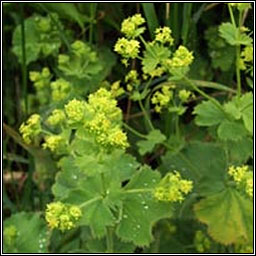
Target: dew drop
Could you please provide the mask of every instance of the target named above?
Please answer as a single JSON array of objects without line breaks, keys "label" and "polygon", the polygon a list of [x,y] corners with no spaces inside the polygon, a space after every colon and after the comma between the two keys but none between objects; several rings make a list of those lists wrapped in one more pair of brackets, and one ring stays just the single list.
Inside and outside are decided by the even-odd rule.
[{"label": "dew drop", "polygon": [[39,244],[39,248],[43,249],[41,248],[43,248],[43,244]]},{"label": "dew drop", "polygon": [[124,213],[123,218],[127,218],[129,217],[125,214]]},{"label": "dew drop", "polygon": [[140,198],[141,196],[142,198],[142,194],[138,194]]},{"label": "dew drop", "polygon": [[144,208],[145,209],[147,210],[149,208],[148,205],[145,205]]},{"label": "dew drop", "polygon": [[141,226],[138,224],[137,227],[139,230]]},{"label": "dew drop", "polygon": [[129,167],[133,167],[133,164],[129,163]]},{"label": "dew drop", "polygon": [[154,179],[152,179],[152,182],[155,183],[157,181]]},{"label": "dew drop", "polygon": [[71,176],[74,177],[72,178],[76,180],[77,178],[77,176],[76,175]]},{"label": "dew drop", "polygon": [[40,245],[42,242],[42,240],[40,238],[38,242],[39,242]]},{"label": "dew drop", "polygon": [[144,201],[142,201],[142,204],[145,205],[147,203]]},{"label": "dew drop", "polygon": [[45,243],[46,241],[45,237],[44,239],[43,237],[42,242]]},{"label": "dew drop", "polygon": [[149,185],[146,183],[144,183],[145,188],[147,186]]}]

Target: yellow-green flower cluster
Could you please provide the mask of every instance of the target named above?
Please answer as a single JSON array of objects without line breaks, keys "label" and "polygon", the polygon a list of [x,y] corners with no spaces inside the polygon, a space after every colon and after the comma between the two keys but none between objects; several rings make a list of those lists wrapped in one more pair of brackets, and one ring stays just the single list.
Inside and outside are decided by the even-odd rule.
[{"label": "yellow-green flower cluster", "polygon": [[153,105],[154,103],[156,112],[160,113],[163,107],[166,107],[172,98],[173,96],[173,91],[171,91],[171,87],[167,85],[164,85],[161,89],[161,91],[159,91],[155,92],[151,100],[151,101]]},{"label": "yellow-green flower cluster", "polygon": [[61,78],[60,78],[50,84],[52,92],[52,97],[53,101],[59,101],[64,99],[68,96],[71,89],[71,86],[69,82]]},{"label": "yellow-green flower cluster", "polygon": [[134,16],[130,17],[129,17],[122,22],[121,28],[121,32],[128,38],[133,38],[137,37],[145,31],[145,27],[143,27],[139,28],[139,26],[145,23],[145,19],[140,15],[142,14],[135,14]]},{"label": "yellow-green flower cluster", "polygon": [[178,95],[181,101],[184,103],[188,101],[190,97],[193,97],[193,93],[190,91],[183,89],[181,90],[180,90]]},{"label": "yellow-green flower cluster", "polygon": [[248,169],[250,168],[246,165],[239,167],[230,166],[228,170],[228,173],[233,179],[239,188],[245,192],[250,198],[253,198],[253,172]]},{"label": "yellow-green flower cluster", "polygon": [[69,124],[70,123],[74,123],[82,121],[84,117],[85,111],[85,103],[82,101],[75,99],[74,99],[69,102],[69,103],[65,105],[65,111],[67,115]]},{"label": "yellow-green flower cluster", "polygon": [[210,249],[211,245],[211,241],[209,239],[201,230],[197,230],[195,234],[194,240],[194,244],[196,249],[199,253],[201,253],[205,252]]},{"label": "yellow-green flower cluster", "polygon": [[249,3],[228,3],[230,6],[235,7],[240,11],[244,10],[251,7],[251,4]]},{"label": "yellow-green flower cluster", "polygon": [[248,62],[248,64],[252,64],[253,62],[253,47],[251,46],[246,46],[241,53],[241,55],[239,63],[239,68],[242,70],[246,70],[246,62]]},{"label": "yellow-green flower cluster", "polygon": [[139,41],[133,39],[129,40],[123,37],[124,38],[119,38],[116,44],[115,43],[114,51],[115,51],[119,54],[124,58],[127,59],[131,58],[133,59],[137,57],[139,53],[140,44]]},{"label": "yellow-green flower cluster", "polygon": [[126,87],[127,91],[131,92],[135,86],[136,88],[140,83],[140,79],[138,78],[138,74],[136,70],[131,70],[125,77],[125,83],[127,83]]},{"label": "yellow-green flower cluster", "polygon": [[124,148],[128,146],[127,138],[126,134],[122,131],[120,127],[122,115],[121,116],[121,111],[117,106],[117,101],[113,97],[110,91],[102,88],[95,93],[90,95],[88,100],[88,104],[86,104],[86,109],[87,117],[85,121],[85,127],[91,132],[95,134],[96,141],[100,144],[107,147],[110,146]]},{"label": "yellow-green flower cluster", "polygon": [[171,35],[171,31],[172,32],[170,28],[168,27],[164,27],[160,28],[157,28],[155,31],[155,41],[159,42],[163,44],[164,44],[168,43],[170,46],[173,45],[174,40]]},{"label": "yellow-green flower cluster", "polygon": [[45,149],[49,148],[52,152],[55,152],[61,148],[65,147],[64,146],[65,141],[64,140],[62,136],[60,135],[49,135],[51,136],[46,136],[45,139],[45,143],[43,143],[42,147]]},{"label": "yellow-green flower cluster", "polygon": [[192,62],[194,58],[193,55],[193,53],[189,51],[186,47],[182,46],[178,46],[180,47],[175,51],[173,56],[172,59],[169,59],[166,64],[169,66],[167,67],[174,68],[185,67],[189,66]]},{"label": "yellow-green flower cluster", "polygon": [[241,53],[242,58],[243,56],[244,61],[249,62],[253,62],[253,46],[246,46]]},{"label": "yellow-green flower cluster", "polygon": [[32,71],[29,73],[29,77],[32,82],[34,82],[34,87],[35,85],[36,90],[39,90],[49,86],[50,85],[51,75],[51,74],[48,68],[46,67],[45,66],[42,70],[42,72]]},{"label": "yellow-green flower cluster", "polygon": [[54,202],[47,205],[46,213],[45,218],[47,222],[49,227],[52,229],[56,228],[62,230],[60,231],[70,230],[70,229],[75,227],[78,221],[82,215],[82,213],[79,207],[74,205],[62,204],[64,203],[58,202]]},{"label": "yellow-green flower cluster", "polygon": [[71,44],[71,50],[68,55],[64,54],[60,54],[58,58],[58,68],[68,77],[73,77],[81,79],[91,79],[92,76],[97,74],[101,71],[103,67],[99,59],[98,58],[97,53],[87,44],[82,41],[78,40]]},{"label": "yellow-green flower cluster", "polygon": [[97,56],[96,52],[92,51],[91,51],[90,47],[83,42],[79,40],[77,40],[73,43],[72,43],[71,47],[73,51],[72,51],[75,55],[79,57],[84,55],[85,56],[91,60],[92,62],[96,61],[97,57]]},{"label": "yellow-green flower cluster", "polygon": [[65,120],[66,117],[64,111],[60,109],[56,109],[54,110],[53,110],[52,114],[48,117],[47,122],[49,125],[54,126],[55,126],[61,123]]},{"label": "yellow-green flower cluster", "polygon": [[180,202],[184,200],[184,195],[188,194],[192,189],[193,187],[193,182],[189,180],[182,179],[180,174],[176,171],[173,173],[169,173],[163,178],[155,189],[154,192],[154,196],[157,200],[162,201],[176,202]]},{"label": "yellow-green flower cluster", "polygon": [[125,92],[123,88],[120,86],[120,82],[122,81],[119,80],[115,82],[111,85],[111,95],[115,98],[116,98],[121,95]]},{"label": "yellow-green flower cluster", "polygon": [[151,78],[158,77],[162,76],[165,71],[166,70],[162,67],[158,67],[156,68],[151,72],[149,73],[151,74],[149,74]]},{"label": "yellow-green flower cluster", "polygon": [[17,228],[13,225],[11,225],[9,226],[5,228],[4,227],[3,237],[4,235],[4,240],[6,244],[11,245],[13,244],[17,236]]},{"label": "yellow-green flower cluster", "polygon": [[30,144],[35,136],[37,136],[41,131],[40,117],[38,114],[34,114],[29,117],[29,119],[24,123],[22,123],[19,129],[20,133],[21,133],[23,138],[25,142],[25,143]]}]

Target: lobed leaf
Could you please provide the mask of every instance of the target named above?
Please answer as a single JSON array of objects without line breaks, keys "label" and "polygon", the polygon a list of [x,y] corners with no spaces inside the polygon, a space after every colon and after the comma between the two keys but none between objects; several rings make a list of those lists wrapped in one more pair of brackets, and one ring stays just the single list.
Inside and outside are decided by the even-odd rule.
[{"label": "lobed leaf", "polygon": [[195,204],[194,208],[195,214],[199,221],[200,221],[208,225],[208,232],[211,237],[216,241],[222,244],[226,245],[234,243],[253,243],[253,205],[252,201],[242,196],[239,192],[232,188],[228,188],[226,189],[201,200],[199,203]]},{"label": "lobed leaf", "polygon": [[136,245],[141,246],[148,246],[153,239],[152,232],[152,228],[155,222],[163,218],[171,217],[172,213],[172,208],[170,204],[156,201],[153,197],[152,190],[157,184],[160,180],[160,173],[153,171],[148,167],[144,166],[141,170],[134,175],[130,181],[124,188],[124,194],[122,216],[120,223],[118,224],[116,234],[121,240],[126,241],[132,242]]},{"label": "lobed leaf", "polygon": [[[19,212],[21,213],[14,214],[9,218],[4,221],[4,235],[3,244],[4,248],[3,249],[5,253],[47,253],[48,251],[47,247],[49,242],[49,233],[45,221],[43,221],[38,213],[31,213]],[[7,228],[13,226],[16,230],[16,236],[10,241],[5,232]]]}]

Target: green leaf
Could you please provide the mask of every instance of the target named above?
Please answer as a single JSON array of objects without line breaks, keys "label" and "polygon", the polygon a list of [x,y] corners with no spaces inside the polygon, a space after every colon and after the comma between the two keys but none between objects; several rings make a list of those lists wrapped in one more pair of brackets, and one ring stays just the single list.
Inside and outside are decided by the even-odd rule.
[{"label": "green leaf", "polygon": [[230,45],[250,45],[252,44],[252,40],[249,36],[244,33],[242,33],[238,30],[240,29],[235,27],[229,22],[225,23],[223,23],[219,26],[219,30],[220,36],[226,40]]},{"label": "green leaf", "polygon": [[211,59],[212,65],[215,68],[219,68],[223,71],[228,71],[231,67],[235,60],[236,53],[235,51],[235,47],[229,45],[224,39],[219,36],[218,31],[218,26],[211,26],[205,33],[205,39],[207,40],[209,57],[210,55]]},{"label": "green leaf", "polygon": [[229,22],[225,23],[223,23],[219,26],[219,30],[220,36],[226,40],[230,45],[236,45],[236,40],[238,32],[238,29],[235,27]]},{"label": "green leaf", "polygon": [[225,245],[236,243],[252,243],[253,239],[253,205],[252,201],[242,196],[239,192],[232,188],[227,188],[227,189],[203,199],[198,203],[194,207],[195,214],[199,221],[200,221],[208,225],[208,232],[211,237],[216,241]]},{"label": "green leaf", "polygon": [[222,140],[239,140],[243,138],[247,135],[247,132],[242,122],[229,121],[225,120],[227,121],[223,121],[219,126],[217,131],[218,135],[218,137]]},{"label": "green leaf", "polygon": [[235,165],[241,165],[247,162],[249,158],[253,156],[253,140],[250,138],[246,137],[242,139],[237,141],[227,141],[226,144],[229,154],[229,163]]},{"label": "green leaf", "polygon": [[245,127],[252,136],[253,134],[253,96],[251,92],[247,92],[239,98],[238,97],[234,97],[231,101],[225,104],[224,107],[225,111],[236,119],[240,119],[242,117],[243,122]]},{"label": "green leaf", "polygon": [[68,19],[72,21],[74,21],[78,23],[81,29],[84,29],[84,23],[87,22],[87,24],[90,20],[90,18],[85,15],[80,13],[77,9],[75,4],[73,3],[57,3],[59,4],[51,3],[40,3],[40,5],[42,5],[49,11],[58,13],[60,17],[63,17]]},{"label": "green leaf", "polygon": [[[47,231],[47,227],[45,221],[43,221],[37,213],[29,213],[21,212],[13,215],[9,218],[4,221],[4,247],[3,249],[5,253],[48,253],[47,247],[49,242],[49,232]],[[8,228],[10,231],[10,227],[14,229],[13,237],[9,235]]]},{"label": "green leaf", "polygon": [[179,171],[184,178],[192,179],[194,183],[194,190],[201,195],[205,195],[213,193],[222,190],[224,186],[224,178],[226,173],[227,163],[226,155],[224,149],[221,147],[212,143],[206,143],[195,141],[186,145],[180,152],[174,153],[169,151],[166,155],[162,157],[162,164],[159,170],[165,173],[170,171],[175,170]]},{"label": "green leaf", "polygon": [[151,189],[155,187],[160,180],[160,175],[158,171],[153,171],[148,167],[144,166],[141,170],[134,175],[131,180],[124,188],[123,211],[122,217],[120,223],[118,224],[116,233],[119,238],[124,241],[128,241],[132,242],[136,245],[141,246],[148,246],[153,239],[152,232],[152,227],[154,223],[163,218],[171,217],[172,213],[172,208],[170,204],[156,201],[153,197]]},{"label": "green leaf", "polygon": [[230,101],[225,104],[224,105],[224,109],[226,113],[227,113],[235,119],[237,120],[241,118],[241,113],[239,109],[236,105],[234,101]]},{"label": "green leaf", "polygon": [[[41,54],[44,58],[51,54],[55,54],[59,52],[58,51],[61,45],[60,37],[59,36],[59,32],[56,27],[51,21],[49,16],[47,17],[38,16],[34,16],[25,20],[24,24],[25,36],[25,41],[26,63],[27,65],[32,62],[38,59]],[[22,63],[22,44],[21,29],[21,25],[18,25],[15,29],[13,33],[12,43],[13,47],[12,50],[17,57],[20,63]],[[45,22],[48,21],[49,25],[48,31],[43,31],[39,24],[41,19]],[[61,23],[57,20],[57,21],[61,27]]]},{"label": "green leaf", "polygon": [[193,112],[193,114],[197,114],[196,118],[195,119],[195,123],[199,126],[211,126],[216,125],[225,120],[225,116],[223,112],[210,101],[203,101],[202,103],[196,106]]},{"label": "green leaf", "polygon": [[77,184],[77,188],[70,190],[67,197],[62,201],[69,203],[80,205],[82,212],[82,216],[80,220],[78,225],[85,225],[90,226],[92,233],[93,237],[97,238],[101,238],[106,234],[106,230],[107,226],[111,226],[115,224],[115,219],[113,214],[104,199],[104,193],[105,195],[104,189],[102,185],[101,176],[95,176],[93,177],[89,177],[83,180]]},{"label": "green leaf", "polygon": [[[130,178],[135,172],[139,165],[133,157],[125,154],[120,150],[113,151],[111,155],[104,154],[97,158],[97,156],[89,155],[85,155],[82,157],[63,157],[59,163],[59,166],[62,170],[57,174],[55,183],[52,190],[56,199],[73,204],[79,205],[82,209],[82,217],[79,224],[89,226],[94,237],[101,238],[106,234],[106,228],[109,226],[113,226],[117,220],[122,203],[121,188],[121,182]],[[84,163],[82,158],[91,160],[86,166],[86,159]],[[81,163],[81,165],[77,165],[77,159]],[[90,175],[88,176],[89,171]]]},{"label": "green leaf", "polygon": [[[36,24],[33,17],[26,19],[24,23],[25,29],[25,45],[26,59],[26,63],[27,65],[32,62],[38,59],[40,51],[38,33],[37,29]],[[21,28],[21,24],[14,29],[12,43],[13,47],[12,49],[14,53],[18,58],[19,62],[22,63],[22,49]]]},{"label": "green leaf", "polygon": [[170,57],[170,51],[168,48],[161,45],[155,45],[152,47],[153,46],[148,46],[144,52],[144,56],[142,62],[143,68],[142,68],[144,73],[150,74],[159,64]]},{"label": "green leaf", "polygon": [[152,39],[154,39],[155,33],[155,29],[159,27],[158,20],[155,9],[154,4],[155,3],[141,3],[146,17],[147,23],[151,36]]},{"label": "green leaf", "polygon": [[142,140],[137,142],[137,146],[139,147],[139,153],[142,155],[146,154],[144,153],[152,152],[153,148],[154,150],[155,145],[161,143],[165,141],[166,139],[165,135],[162,134],[160,130],[156,129],[152,131],[147,135],[147,140]]},{"label": "green leaf", "polygon": [[252,136],[253,134],[253,103],[251,103],[248,107],[244,108],[242,112],[242,117],[245,127],[249,132]]}]

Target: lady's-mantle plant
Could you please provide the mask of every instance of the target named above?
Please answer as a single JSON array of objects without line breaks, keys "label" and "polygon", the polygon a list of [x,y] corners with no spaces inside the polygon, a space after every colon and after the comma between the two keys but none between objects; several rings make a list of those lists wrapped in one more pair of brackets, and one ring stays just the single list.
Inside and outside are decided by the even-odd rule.
[{"label": "lady's-mantle plant", "polygon": [[[63,102],[43,116],[34,113],[19,128],[25,144],[43,147],[46,152],[50,152],[57,163],[58,169],[52,189],[54,200],[45,206],[44,221],[37,215],[31,216],[27,213],[17,214],[8,220],[4,230],[4,236],[7,250],[20,252],[27,251],[18,241],[24,232],[22,221],[16,225],[17,220],[24,219],[26,224],[30,219],[37,229],[47,223],[40,233],[40,243],[33,246],[34,252],[46,252],[50,237],[56,234],[86,234],[85,244],[81,248],[87,252],[134,252],[136,247],[146,252],[161,250],[166,238],[168,244],[180,227],[174,223],[189,221],[194,224],[190,248],[201,253],[205,252],[233,250],[237,252],[251,252],[253,240],[253,172],[248,160],[252,155],[253,117],[253,96],[251,92],[242,92],[241,71],[245,72],[248,82],[252,73],[252,42],[247,28],[243,27],[242,18],[250,5],[237,3],[227,5],[232,21],[219,25],[218,46],[209,37],[217,28],[210,29],[206,34],[210,50],[217,48],[222,51],[223,45],[230,45],[227,51],[234,51],[229,66],[235,65],[237,84],[237,92],[225,86],[212,83],[207,86],[211,88],[231,92],[235,95],[220,101],[205,92],[201,87],[200,81],[188,79],[188,74],[195,57],[193,52],[183,45],[175,46],[171,28],[166,26],[157,28],[152,41],[147,41],[144,36],[146,32],[146,20],[139,14],[126,18],[121,25],[122,38],[118,38],[113,50],[121,56],[121,61],[126,68],[132,67],[123,78],[111,84],[107,82],[85,98],[78,93],[74,94],[74,89],[69,79],[84,81],[102,70],[98,57],[89,46],[80,41],[73,42],[69,54],[58,54],[58,68],[67,79],[61,77],[53,81],[49,69],[45,68],[40,72],[30,72],[30,78],[33,83],[42,106],[50,102]],[[122,110],[118,106],[118,98],[128,97],[128,102],[140,107],[145,123],[145,133],[140,132],[123,120]],[[194,102],[194,125],[211,139],[206,143],[195,139],[188,141],[186,127],[182,126],[180,120],[185,113],[190,102]],[[154,170],[148,165],[139,163],[128,151],[132,145],[129,139],[130,132],[137,137],[136,144],[137,156],[141,157],[162,155]],[[151,118],[152,113],[161,120],[165,120],[165,129]],[[225,69],[220,57],[217,61],[212,58],[213,66]],[[234,11],[238,11],[239,20],[238,25],[234,18]],[[199,97],[204,99],[198,103]]]}]

